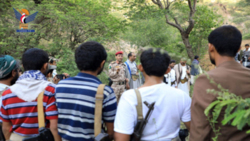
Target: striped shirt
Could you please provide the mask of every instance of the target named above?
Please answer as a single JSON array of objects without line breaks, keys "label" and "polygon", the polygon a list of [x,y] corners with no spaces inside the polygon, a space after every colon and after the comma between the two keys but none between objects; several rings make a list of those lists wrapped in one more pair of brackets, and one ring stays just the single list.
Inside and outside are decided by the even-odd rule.
[{"label": "striped shirt", "polygon": [[[2,122],[10,122],[12,123],[12,127],[10,132],[13,132],[18,134],[22,136],[33,136],[38,134],[38,121],[37,104],[37,100],[30,102],[25,101],[19,98],[14,94],[12,92],[9,88],[3,93],[2,97],[1,116],[0,118],[4,121]],[[49,120],[58,118],[57,114],[58,114],[56,105],[55,100],[55,85],[53,84],[49,84],[46,88],[44,93],[43,104],[44,109],[45,113],[45,119],[46,127],[49,127]]]},{"label": "striped shirt", "polygon": [[[94,121],[95,101],[95,97],[97,89],[101,82],[97,77],[84,73],[80,73],[76,76],[60,81],[56,88],[56,98],[58,109],[58,131],[60,136],[64,139],[72,141],[94,141]],[[114,122],[117,106],[116,97],[113,91],[109,86],[105,86],[104,93],[103,107],[103,111],[102,118],[103,122]]]}]

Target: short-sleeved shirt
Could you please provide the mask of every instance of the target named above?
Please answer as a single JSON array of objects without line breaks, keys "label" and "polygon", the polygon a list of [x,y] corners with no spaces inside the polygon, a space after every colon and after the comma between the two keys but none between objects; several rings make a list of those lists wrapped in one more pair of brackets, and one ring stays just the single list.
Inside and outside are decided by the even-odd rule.
[{"label": "short-sleeved shirt", "polygon": [[[4,90],[8,88],[10,86],[0,83],[0,95],[2,93],[3,95]],[[2,94],[0,97],[0,107],[1,109],[2,101]],[[2,122],[1,118],[0,121],[1,122]],[[0,112],[1,113],[1,110]],[[0,114],[0,115],[1,115],[2,114]]]},{"label": "short-sleeved shirt", "polygon": [[[92,75],[84,73],[80,73],[76,76],[60,81],[56,88],[56,96],[59,116],[58,123],[58,130],[59,134],[63,139],[73,141],[94,141],[94,123],[95,101],[95,97],[97,89],[101,82],[98,78]],[[104,94],[102,120],[104,122],[114,122],[117,106],[116,97],[113,91],[110,87],[106,86],[105,85]]]},{"label": "short-sleeved shirt", "polygon": [[[38,123],[37,102],[37,100],[36,100],[29,102],[23,100],[19,98],[14,94],[12,92],[9,88],[3,93],[2,97],[1,116],[2,121],[5,122],[10,122],[12,123],[11,132],[17,133],[18,134],[22,136],[33,136],[38,134],[38,127],[39,129]],[[58,118],[57,113],[58,115],[57,110],[55,96],[55,85],[53,84],[49,84],[46,88],[44,93],[43,104],[44,109],[45,113],[45,120],[46,127],[49,127],[49,120],[56,119]]]},{"label": "short-sleeved shirt", "polygon": [[[154,109],[147,123],[143,132],[141,140],[146,141],[171,141],[171,139],[177,137],[179,132],[180,126],[181,121],[185,122],[189,122],[191,119],[191,114],[190,110],[191,102],[191,98],[186,94],[182,91],[169,86],[164,83],[160,84],[142,88],[139,89],[142,98],[142,102],[146,101],[150,104],[155,102]],[[136,95],[134,90],[129,90],[124,92],[119,102],[115,120],[114,128],[115,132],[131,135],[133,133],[137,120],[137,113],[136,109],[137,101]],[[144,119],[148,111],[148,106],[147,108],[144,103],[142,107],[143,112]]]}]

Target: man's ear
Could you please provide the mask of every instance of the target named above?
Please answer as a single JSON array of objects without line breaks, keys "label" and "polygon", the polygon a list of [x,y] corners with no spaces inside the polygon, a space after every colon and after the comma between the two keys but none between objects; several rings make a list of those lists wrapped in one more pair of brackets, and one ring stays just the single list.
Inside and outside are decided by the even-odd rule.
[{"label": "man's ear", "polygon": [[45,72],[47,70],[48,64],[49,63],[45,63],[42,68],[41,71],[41,72]]},{"label": "man's ear", "polygon": [[100,68],[103,68],[104,66],[106,61],[104,60],[103,60],[100,65]]},{"label": "man's ear", "polygon": [[12,70],[12,77],[15,77],[17,72],[14,70]]},{"label": "man's ear", "polygon": [[143,66],[140,64],[138,65],[138,69],[142,72],[144,72]]},{"label": "man's ear", "polygon": [[238,52],[243,48],[240,47],[238,51]]},{"label": "man's ear", "polygon": [[168,74],[171,70],[171,68],[169,66],[165,73],[166,74]]},{"label": "man's ear", "polygon": [[208,50],[210,53],[215,51],[215,48],[213,44],[209,43],[208,46],[209,47]]}]

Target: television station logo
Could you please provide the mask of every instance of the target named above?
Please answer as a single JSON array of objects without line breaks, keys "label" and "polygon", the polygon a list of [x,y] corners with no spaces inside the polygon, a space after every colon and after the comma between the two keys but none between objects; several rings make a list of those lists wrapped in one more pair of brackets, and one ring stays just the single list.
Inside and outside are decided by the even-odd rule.
[{"label": "television station logo", "polygon": [[20,29],[15,31],[20,32],[35,32],[35,30],[30,29],[29,31],[28,27],[28,23],[29,23],[35,20],[35,18],[38,12],[36,12],[30,15],[28,10],[26,9],[21,9],[21,10],[13,8],[15,15],[16,19],[17,18],[19,22],[19,27]]}]

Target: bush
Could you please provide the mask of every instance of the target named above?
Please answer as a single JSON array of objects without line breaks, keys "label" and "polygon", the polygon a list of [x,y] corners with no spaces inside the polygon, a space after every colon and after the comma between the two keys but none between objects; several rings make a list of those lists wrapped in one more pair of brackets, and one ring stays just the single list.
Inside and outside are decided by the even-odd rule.
[{"label": "bush", "polygon": [[247,34],[243,34],[243,40],[245,40],[250,39],[250,33],[245,33]]},{"label": "bush", "polygon": [[244,23],[247,29],[250,29],[250,20],[246,21]]}]

